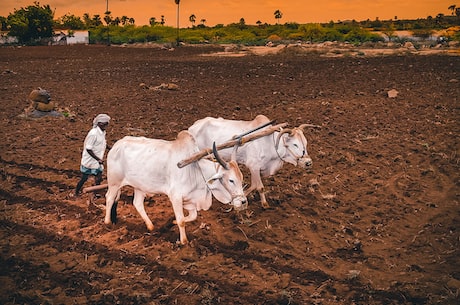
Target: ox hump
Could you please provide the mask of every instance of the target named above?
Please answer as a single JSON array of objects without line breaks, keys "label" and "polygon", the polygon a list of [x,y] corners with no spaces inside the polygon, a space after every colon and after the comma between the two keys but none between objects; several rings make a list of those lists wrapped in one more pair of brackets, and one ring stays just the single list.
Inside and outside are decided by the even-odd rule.
[{"label": "ox hump", "polygon": [[257,115],[253,121],[256,123],[260,123],[260,125],[261,125],[270,121],[268,117],[264,115],[260,114],[258,115]]}]

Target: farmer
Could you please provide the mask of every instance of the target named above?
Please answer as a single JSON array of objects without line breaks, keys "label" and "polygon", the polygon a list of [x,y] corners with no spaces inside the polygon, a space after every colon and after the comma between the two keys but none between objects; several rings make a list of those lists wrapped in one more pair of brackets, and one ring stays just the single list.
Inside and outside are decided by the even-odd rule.
[{"label": "farmer", "polygon": [[111,118],[106,114],[98,114],[93,121],[93,128],[88,133],[85,139],[82,155],[80,170],[82,174],[80,181],[79,181],[75,190],[75,196],[79,196],[83,185],[88,179],[90,175],[95,176],[95,184],[99,185],[102,180],[104,154],[107,147],[105,136],[106,136],[106,129]]}]

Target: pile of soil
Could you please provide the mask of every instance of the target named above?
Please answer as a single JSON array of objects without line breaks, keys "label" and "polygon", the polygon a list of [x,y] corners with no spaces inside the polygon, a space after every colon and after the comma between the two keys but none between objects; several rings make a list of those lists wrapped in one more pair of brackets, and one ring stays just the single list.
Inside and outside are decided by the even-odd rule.
[{"label": "pile of soil", "polygon": [[[221,46],[180,47],[175,49],[93,46],[55,46],[45,47],[0,48],[1,151],[0,156],[0,304],[425,304],[453,304],[459,302],[460,277],[459,140],[460,57],[452,54],[324,57],[319,53],[283,52],[261,56],[202,56],[225,51]],[[68,199],[80,177],[79,168],[82,145],[93,119],[99,113],[107,113],[112,117],[107,136],[110,145],[127,134],[171,140],[195,121],[207,116],[249,120],[260,114],[294,126],[309,122],[323,127],[305,131],[314,168],[308,172],[287,163],[275,176],[264,179],[270,209],[262,209],[257,193],[249,196],[249,210],[238,213],[215,201],[210,210],[200,212],[197,220],[186,225],[190,244],[183,247],[177,243],[179,234],[168,198],[158,194],[146,200],[146,211],[157,228],[150,233],[132,205],[132,189],[126,188],[118,208],[120,222],[110,226],[103,224],[105,199],[87,194],[78,199]],[[24,119],[19,116],[28,105],[27,96],[36,87],[47,88],[55,101],[72,113],[71,118]],[[149,90],[162,84],[175,84],[175,90]],[[398,91],[392,99],[387,96],[390,90]]]}]

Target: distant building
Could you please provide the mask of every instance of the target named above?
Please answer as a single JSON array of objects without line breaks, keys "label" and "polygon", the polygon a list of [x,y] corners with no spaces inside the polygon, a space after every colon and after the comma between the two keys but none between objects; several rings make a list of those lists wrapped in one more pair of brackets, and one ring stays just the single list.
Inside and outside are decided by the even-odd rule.
[{"label": "distant building", "polygon": [[18,39],[15,37],[7,36],[8,32],[0,32],[0,45],[7,44],[16,44],[18,43]]},{"label": "distant building", "polygon": [[53,44],[62,45],[83,44],[89,44],[89,31],[70,31],[64,30],[54,34],[52,45]]},{"label": "distant building", "polygon": [[[84,44],[89,44],[89,31],[73,31],[61,30],[63,31],[56,32],[48,44],[51,45],[63,45]],[[8,36],[8,32],[0,32],[0,45],[9,44],[17,44],[18,40],[17,37]]]}]

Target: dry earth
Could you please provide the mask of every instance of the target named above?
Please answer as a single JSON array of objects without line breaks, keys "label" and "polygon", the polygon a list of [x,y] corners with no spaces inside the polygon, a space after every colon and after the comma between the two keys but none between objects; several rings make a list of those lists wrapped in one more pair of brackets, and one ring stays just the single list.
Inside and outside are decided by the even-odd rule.
[{"label": "dry earth", "polygon": [[[99,46],[0,48],[0,129],[2,140],[0,148],[0,304],[420,304],[458,304],[460,284],[459,134],[460,58],[458,50],[423,56],[404,51],[393,55],[366,56],[365,52],[334,51],[335,57],[322,56],[321,52],[302,52],[284,49],[276,54],[234,57],[201,55],[223,51],[223,47],[184,47],[168,50],[157,48],[127,48]],[[239,214],[216,202],[209,211],[200,211],[198,220],[186,226],[191,244],[179,247],[177,227],[172,224],[173,212],[166,197],[158,195],[146,201],[146,209],[157,228],[150,234],[132,205],[132,192],[127,188],[118,208],[121,219],[117,225],[107,226],[103,224],[104,199],[85,195],[76,201],[68,198],[79,178],[79,164],[82,144],[94,116],[102,111],[113,117],[107,136],[110,145],[125,135],[136,135],[169,140],[196,120],[208,116],[250,120],[260,113],[294,126],[304,123],[318,124],[323,128],[305,131],[314,165],[310,173],[286,164],[276,176],[264,179],[271,208],[263,210],[257,196],[250,196],[249,211]],[[55,101],[71,115],[67,118],[24,119],[19,116],[28,105],[27,95],[38,86],[47,89]],[[163,83],[178,85],[178,90],[149,90]],[[398,90],[396,98],[388,98],[387,91]]]}]

